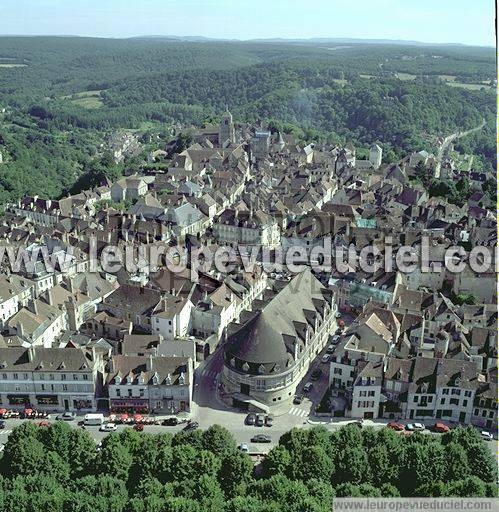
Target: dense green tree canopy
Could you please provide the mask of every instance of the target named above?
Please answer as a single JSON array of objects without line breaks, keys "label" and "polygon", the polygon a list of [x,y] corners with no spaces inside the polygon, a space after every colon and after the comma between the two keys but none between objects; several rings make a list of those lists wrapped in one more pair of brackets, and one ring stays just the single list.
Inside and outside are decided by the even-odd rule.
[{"label": "dense green tree canopy", "polygon": [[216,512],[274,512],[330,511],[333,496],[495,496],[496,465],[490,450],[473,428],[457,429],[443,436],[415,435],[407,438],[387,429],[359,429],[352,425],[332,432],[322,428],[294,429],[282,436],[280,444],[271,449],[262,466],[254,468],[251,458],[237,449],[230,433],[217,425],[193,435],[155,435],[127,430],[107,436],[98,451],[88,432],[58,422],[47,428],[26,422],[10,434],[1,462],[0,485],[0,509],[7,512],[23,510],[33,511],[132,512],[209,511]]}]

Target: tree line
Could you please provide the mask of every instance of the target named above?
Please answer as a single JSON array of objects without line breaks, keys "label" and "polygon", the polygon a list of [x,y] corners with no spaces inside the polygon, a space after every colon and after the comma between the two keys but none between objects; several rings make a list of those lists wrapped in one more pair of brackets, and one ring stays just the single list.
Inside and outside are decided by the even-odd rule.
[{"label": "tree line", "polygon": [[108,435],[98,448],[87,431],[57,422],[48,427],[39,427],[31,422],[25,422],[10,434],[0,464],[0,509],[6,512],[70,512],[199,512],[207,510],[214,512],[330,512],[333,497],[354,496],[442,496],[475,497],[496,496],[496,464],[489,449],[473,428],[458,428],[440,437],[420,434],[405,437],[385,428],[378,430],[347,426],[331,432],[321,427],[293,429],[281,437],[279,444],[270,451],[261,466],[254,467],[250,457],[238,450],[233,436],[217,424],[203,431],[156,434],[139,433],[131,429]]}]

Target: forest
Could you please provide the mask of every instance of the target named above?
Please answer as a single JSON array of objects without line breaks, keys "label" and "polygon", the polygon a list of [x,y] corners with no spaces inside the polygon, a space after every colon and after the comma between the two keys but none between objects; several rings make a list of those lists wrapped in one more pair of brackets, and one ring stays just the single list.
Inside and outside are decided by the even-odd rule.
[{"label": "forest", "polygon": [[490,172],[495,165],[495,58],[493,49],[458,46],[424,46],[369,44],[354,44],[339,47],[316,44],[217,42],[183,42],[152,38],[119,40],[64,37],[0,37],[0,150],[4,161],[0,175],[0,204],[28,193],[57,197],[68,193],[93,162],[104,157],[107,136],[115,130],[130,129],[141,132],[168,133],[171,126],[197,126],[217,121],[227,105],[239,123],[271,122],[273,126],[307,141],[327,141],[367,146],[375,142],[382,145],[387,161],[421,149],[434,150],[437,137],[478,126],[484,118],[487,124],[483,130],[460,140],[460,148],[476,156],[476,165]]},{"label": "forest", "polygon": [[293,429],[282,436],[278,445],[271,450],[260,466],[255,466],[248,455],[239,451],[231,434],[221,426],[213,425],[208,430],[155,435],[137,432],[130,428],[107,436],[99,447],[87,431],[59,422],[43,427],[26,421],[10,434],[0,464],[0,509],[5,512],[202,512],[330,512],[333,497],[389,497],[406,496],[487,497],[496,496],[496,463],[489,448],[473,427],[457,428],[441,436],[416,433],[407,437],[386,428],[376,430],[349,425],[332,432],[322,427],[307,429]]}]

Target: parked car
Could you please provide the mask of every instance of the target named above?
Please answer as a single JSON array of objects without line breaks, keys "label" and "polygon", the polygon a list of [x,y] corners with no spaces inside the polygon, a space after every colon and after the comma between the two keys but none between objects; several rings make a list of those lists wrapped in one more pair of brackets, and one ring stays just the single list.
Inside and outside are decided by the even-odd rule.
[{"label": "parked car", "polygon": [[303,389],[304,394],[305,393],[309,393],[313,388],[313,383],[309,381],[309,382],[306,383]]},{"label": "parked car", "polygon": [[355,426],[359,428],[362,428],[363,426],[363,419],[360,419],[353,421],[347,424]]},{"label": "parked car", "polygon": [[342,314],[339,312],[338,311],[335,315],[336,318],[341,318]]},{"label": "parked car", "polygon": [[0,429],[5,429],[6,425],[6,421],[4,420],[0,420]]},{"label": "parked car", "polygon": [[248,453],[249,451],[248,445],[245,443],[241,443],[238,447],[239,450],[244,453]]},{"label": "parked car", "polygon": [[267,427],[271,427],[272,426],[274,421],[274,417],[271,415],[267,415],[265,420],[265,424]]},{"label": "parked car", "polygon": [[65,412],[63,413],[58,415],[56,418],[57,421],[71,421],[75,420],[76,416],[77,415],[73,412]]},{"label": "parked car", "polygon": [[101,426],[99,430],[103,432],[112,432],[117,430],[117,425],[114,423],[106,423]]},{"label": "parked car", "polygon": [[256,414],[252,413],[250,413],[246,416],[245,423],[248,425],[255,425],[256,421]]},{"label": "parked car", "polygon": [[258,414],[256,418],[256,420],[255,425],[259,427],[263,426],[265,423],[265,415],[263,414]]},{"label": "parked car", "polygon": [[434,426],[433,430],[438,433],[446,433],[450,432],[450,427],[447,425],[441,422],[436,422]]},{"label": "parked car", "polygon": [[200,425],[196,422],[191,421],[189,420],[183,430],[187,432],[190,431],[196,430],[199,426]]},{"label": "parked car", "polygon": [[396,431],[403,431],[405,428],[403,424],[392,421],[387,424],[387,428],[389,428]]},{"label": "parked car", "polygon": [[485,431],[481,431],[481,434],[480,432],[482,439],[483,439],[487,441],[492,441],[493,439],[493,435],[489,432]]},{"label": "parked car", "polygon": [[341,335],[343,332],[343,328],[341,327],[339,327],[335,332],[336,335]]},{"label": "parked car", "polygon": [[269,443],[272,441],[271,440],[270,436],[263,434],[258,434],[251,438],[251,442],[254,443]]},{"label": "parked car", "polygon": [[166,426],[175,426],[179,424],[179,422],[178,418],[174,417],[169,417],[171,418],[167,418],[162,421],[161,425]]},{"label": "parked car", "polygon": [[332,343],[337,344],[340,339],[340,335],[336,334],[331,338]]},{"label": "parked car", "polygon": [[319,380],[322,374],[322,372],[320,369],[316,369],[312,372],[311,376],[311,380],[313,381],[315,381]]},{"label": "parked car", "polygon": [[298,405],[302,403],[304,397],[303,394],[298,394],[294,396],[293,404]]},{"label": "parked car", "polygon": [[133,427],[134,430],[138,432],[142,432],[144,429],[144,424],[140,423],[136,423]]},{"label": "parked car", "polygon": [[330,357],[329,354],[325,354],[321,359],[321,362],[323,363],[327,363],[330,361]]},{"label": "parked car", "polygon": [[423,424],[419,423],[409,423],[408,425],[407,423],[406,429],[409,431],[423,431],[425,430],[425,426]]},{"label": "parked car", "polygon": [[335,350],[335,346],[334,344],[330,344],[326,350],[327,355],[328,354],[332,354]]},{"label": "parked car", "polygon": [[43,420],[45,421],[40,421],[38,424],[39,427],[50,427],[51,423],[48,421],[47,421]]}]

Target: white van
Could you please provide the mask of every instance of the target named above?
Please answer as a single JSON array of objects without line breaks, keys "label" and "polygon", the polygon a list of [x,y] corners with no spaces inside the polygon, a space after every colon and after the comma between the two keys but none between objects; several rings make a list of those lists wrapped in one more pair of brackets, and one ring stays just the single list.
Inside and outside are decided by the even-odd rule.
[{"label": "white van", "polygon": [[84,418],[84,424],[90,426],[99,426],[103,424],[104,422],[104,415],[101,413],[96,413],[92,414],[86,414]]}]

